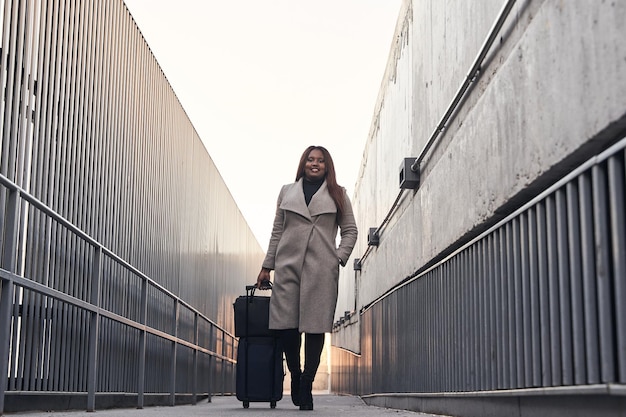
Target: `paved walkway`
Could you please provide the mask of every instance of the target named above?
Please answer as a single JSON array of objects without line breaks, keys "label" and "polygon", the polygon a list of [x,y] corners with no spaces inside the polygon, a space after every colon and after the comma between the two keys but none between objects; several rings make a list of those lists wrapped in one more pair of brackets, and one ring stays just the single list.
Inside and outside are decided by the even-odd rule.
[{"label": "paved walkway", "polygon": [[147,407],[143,409],[129,409],[97,410],[91,413],[83,411],[38,412],[18,413],[5,413],[5,416],[36,417],[183,417],[232,416],[254,417],[261,416],[293,416],[330,417],[334,416],[349,417],[383,417],[387,416],[404,417],[435,417],[431,414],[420,413],[367,406],[360,398],[351,396],[321,395],[314,395],[314,411],[299,411],[291,402],[288,393],[277,405],[276,409],[271,409],[268,403],[251,403],[249,409],[244,409],[241,402],[234,397],[213,397],[212,402],[202,401],[195,405],[184,405],[173,407]]}]

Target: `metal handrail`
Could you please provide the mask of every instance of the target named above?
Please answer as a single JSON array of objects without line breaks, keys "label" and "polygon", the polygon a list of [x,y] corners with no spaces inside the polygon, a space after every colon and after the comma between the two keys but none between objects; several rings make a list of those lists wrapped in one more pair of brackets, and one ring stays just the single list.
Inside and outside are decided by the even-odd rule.
[{"label": "metal handrail", "polygon": [[18,192],[20,196],[23,200],[27,201],[41,211],[96,248],[101,248],[103,252],[120,265],[128,270],[158,290],[174,300],[226,334],[234,338],[235,336],[227,331],[189,304],[167,289],[162,286],[116,254],[76,226],[18,185],[0,173],[0,184],[4,185],[7,189]]},{"label": "metal handrail", "polygon": [[[9,212],[11,219],[13,232],[5,236],[9,243],[5,242],[3,266],[0,270],[0,279],[3,283],[2,288],[3,309],[0,313],[0,333],[6,338],[9,332],[11,314],[10,310],[14,295],[14,286],[18,286],[77,307],[90,313],[94,330],[90,336],[87,347],[89,360],[87,383],[87,411],[95,411],[96,380],[96,360],[99,318],[104,317],[140,331],[140,344],[144,344],[146,335],[150,334],[173,343],[173,355],[176,356],[176,346],[180,345],[190,348],[196,354],[200,352],[229,363],[233,364],[237,361],[197,344],[197,322],[203,320],[222,333],[222,340],[230,339],[236,341],[235,337],[196,309],[134,267],[80,229],[62,216],[30,194],[5,176],[0,175],[0,185],[4,185],[9,191],[12,201]],[[93,246],[96,252],[94,262],[97,266],[91,302],[80,299],[22,276],[14,272],[15,244],[17,240],[16,226],[19,219],[20,201],[25,201],[37,208],[71,232]],[[133,273],[141,279],[142,301],[144,312],[140,319],[143,323],[120,315],[99,306],[100,264],[100,255],[105,252],[112,260]],[[174,319],[175,323],[173,335],[145,324],[148,318],[145,314],[148,284],[172,299],[174,303]],[[180,322],[178,313],[181,305],[188,309],[194,316],[195,335],[193,343],[179,337],[177,331]],[[4,341],[0,349],[0,370],[6,373],[8,364],[8,341]],[[140,382],[145,379],[145,354],[139,358]],[[143,382],[138,386],[138,407],[143,407],[144,395]],[[5,388],[0,388],[0,414],[4,410]],[[173,378],[171,382],[170,403],[174,405],[175,391],[175,383]],[[172,375],[175,375],[175,358],[172,362]],[[197,393],[194,384],[193,392],[194,398]]]},{"label": "metal handrail", "polygon": [[402,288],[410,284],[443,265],[460,253],[475,245],[478,242],[490,235],[521,214],[527,211],[538,203],[582,174],[582,173],[603,162],[618,152],[626,150],[626,137],[625,137],[599,154],[592,157],[523,205],[475,237],[465,243],[431,265],[425,268],[417,270],[389,289],[384,293],[360,309],[358,313],[363,314],[374,306]]},{"label": "metal handrail", "polygon": [[[4,269],[0,268],[0,280],[11,284],[11,283],[65,303],[75,306],[89,312],[97,314],[133,328],[137,329],[190,348],[209,355],[236,364],[236,360],[229,358],[218,353],[202,347],[157,329],[117,314],[88,302],[59,291],[27,278],[10,272]],[[230,333],[224,331],[225,335]],[[216,328],[221,329],[217,325]]]}]

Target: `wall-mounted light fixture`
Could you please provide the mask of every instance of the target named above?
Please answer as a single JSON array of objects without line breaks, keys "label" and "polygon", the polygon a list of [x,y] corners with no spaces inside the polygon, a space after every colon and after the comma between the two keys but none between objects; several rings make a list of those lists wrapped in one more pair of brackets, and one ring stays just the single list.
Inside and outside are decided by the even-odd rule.
[{"label": "wall-mounted light fixture", "polygon": [[368,238],[368,245],[371,246],[378,246],[379,242],[379,235],[376,227],[374,227],[369,229]]},{"label": "wall-mounted light fixture", "polygon": [[415,172],[411,169],[413,164],[416,160],[415,156],[408,158],[404,158],[404,159],[400,167],[399,180],[399,187],[402,189],[418,189],[420,181],[420,176],[419,167]]}]

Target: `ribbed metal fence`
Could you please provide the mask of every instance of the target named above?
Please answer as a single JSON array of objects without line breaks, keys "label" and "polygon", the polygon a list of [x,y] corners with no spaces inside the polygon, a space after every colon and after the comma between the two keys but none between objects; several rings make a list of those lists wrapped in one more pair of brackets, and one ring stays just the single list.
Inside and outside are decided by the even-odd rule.
[{"label": "ribbed metal fence", "polygon": [[0,411],[4,410],[7,394],[56,392],[88,395],[87,409],[94,409],[97,393],[135,393],[141,407],[146,394],[167,395],[172,405],[176,396],[233,392],[235,339],[232,334],[232,302],[261,262],[263,253],[237,208],[229,192],[122,0],[5,0],[1,13],[0,84],[4,93],[0,98],[0,228],[2,236],[0,327],[0,374],[8,377],[0,387]]},{"label": "ribbed metal fence", "polygon": [[333,350],[333,391],[353,394],[461,392],[626,383],[626,186],[625,155],[626,139],[595,157],[516,212],[436,265],[378,300],[361,313],[361,350],[358,354],[340,349]]}]

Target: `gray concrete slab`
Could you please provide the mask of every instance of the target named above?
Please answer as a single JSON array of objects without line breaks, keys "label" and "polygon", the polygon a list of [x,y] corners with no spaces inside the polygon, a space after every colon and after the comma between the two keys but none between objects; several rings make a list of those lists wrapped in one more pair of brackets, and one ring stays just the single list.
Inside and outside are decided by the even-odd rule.
[{"label": "gray concrete slab", "polygon": [[39,412],[17,413],[5,413],[5,416],[47,417],[170,417],[243,416],[247,417],[270,416],[311,416],[374,417],[385,416],[408,417],[431,417],[435,415],[401,410],[397,410],[368,406],[359,397],[328,395],[314,395],[314,411],[301,411],[292,405],[288,393],[277,405],[276,409],[271,409],[268,403],[251,403],[249,409],[244,409],[241,402],[234,397],[213,397],[212,402],[203,401],[195,405],[184,405],[172,407],[149,407],[142,409],[127,409],[97,410],[96,412],[76,411]]}]

